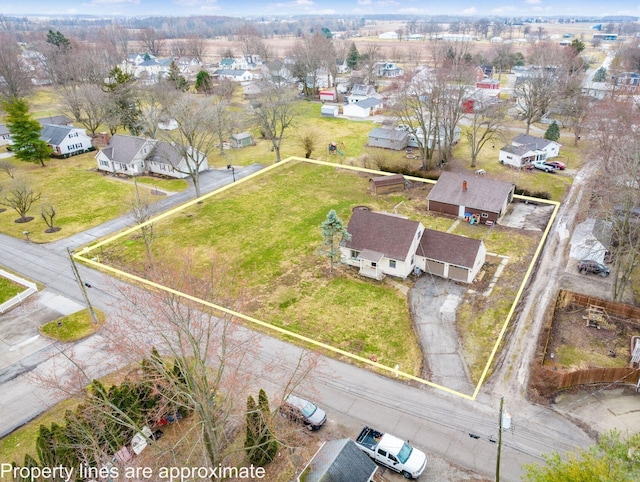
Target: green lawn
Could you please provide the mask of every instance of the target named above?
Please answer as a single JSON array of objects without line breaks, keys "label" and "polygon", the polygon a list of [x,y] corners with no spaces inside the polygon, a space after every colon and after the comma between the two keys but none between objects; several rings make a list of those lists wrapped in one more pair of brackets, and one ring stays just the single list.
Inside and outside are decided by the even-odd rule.
[{"label": "green lawn", "polygon": [[26,289],[23,285],[21,285],[1,276],[0,277],[0,304],[7,301]]},{"label": "green lawn", "polygon": [[43,334],[49,337],[65,342],[77,341],[94,333],[104,324],[105,316],[100,310],[94,309],[98,321],[94,323],[88,308],[47,323],[40,328]]}]

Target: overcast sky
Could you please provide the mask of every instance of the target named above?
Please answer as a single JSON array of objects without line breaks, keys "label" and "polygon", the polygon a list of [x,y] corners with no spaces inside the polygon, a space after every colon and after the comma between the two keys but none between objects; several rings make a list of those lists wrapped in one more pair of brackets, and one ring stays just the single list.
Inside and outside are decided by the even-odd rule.
[{"label": "overcast sky", "polygon": [[10,15],[25,14],[77,14],[143,16],[153,15],[174,16],[207,15],[246,16],[313,14],[332,15],[354,15],[391,13],[425,15],[448,14],[522,16],[564,16],[579,15],[583,16],[624,15],[640,16],[640,0],[520,0],[514,1],[430,0],[297,0],[280,2],[240,0],[0,0],[0,14]]}]

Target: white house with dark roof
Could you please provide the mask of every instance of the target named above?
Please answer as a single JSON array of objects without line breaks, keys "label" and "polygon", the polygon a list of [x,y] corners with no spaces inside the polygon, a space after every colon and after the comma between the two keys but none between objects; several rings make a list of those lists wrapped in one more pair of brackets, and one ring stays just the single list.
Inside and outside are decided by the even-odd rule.
[{"label": "white house with dark roof", "polygon": [[350,103],[343,106],[343,115],[350,117],[365,118],[373,115],[381,109],[382,109],[383,103],[380,99],[372,97],[355,103]]},{"label": "white house with dark roof", "polygon": [[504,146],[500,149],[499,156],[499,162],[503,164],[515,167],[520,168],[528,163],[541,160],[542,161],[558,156],[561,145],[554,141],[525,134],[520,134],[513,139],[511,145]]},{"label": "white house with dark roof", "polygon": [[512,183],[490,179],[484,176],[479,176],[465,173],[443,172],[427,197],[427,210],[459,217],[475,217],[479,223],[495,223],[504,215],[514,195],[515,185]]},{"label": "white house with dark roof", "polygon": [[356,103],[367,99],[376,96],[376,88],[372,85],[358,84],[354,84],[347,98],[348,103]]},{"label": "white house with dark roof", "polygon": [[197,157],[189,151],[189,154],[185,157],[183,150],[173,144],[162,141],[140,137],[116,134],[109,141],[106,147],[95,155],[99,170],[116,174],[123,174],[131,176],[141,175],[147,172],[177,178],[188,178],[189,164],[190,162],[192,170],[197,163],[200,172],[208,170],[208,162],[204,154],[198,152]]},{"label": "white house with dark roof", "polygon": [[428,230],[419,222],[410,220],[405,217],[387,213],[371,211],[367,208],[358,207],[353,210],[347,229],[352,238],[341,247],[342,260],[347,264],[359,268],[359,274],[379,280],[388,275],[405,278],[418,269],[438,276],[468,283],[472,282],[486,260],[486,249],[482,241],[455,235]]},{"label": "white house with dark roof", "polygon": [[44,124],[41,131],[40,139],[44,140],[51,147],[53,155],[57,157],[67,157],[90,151],[93,149],[91,138],[86,135],[86,130],[82,128]]},{"label": "white house with dark roof", "polygon": [[225,70],[248,70],[250,66],[245,58],[222,58],[218,64],[219,68]]}]

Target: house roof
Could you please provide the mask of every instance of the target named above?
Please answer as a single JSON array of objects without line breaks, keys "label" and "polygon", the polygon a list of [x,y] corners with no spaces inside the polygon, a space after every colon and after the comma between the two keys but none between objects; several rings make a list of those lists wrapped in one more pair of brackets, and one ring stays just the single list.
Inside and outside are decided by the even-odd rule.
[{"label": "house roof", "polygon": [[72,124],[73,120],[65,115],[54,115],[56,116],[45,117],[37,119],[40,124],[46,124],[53,125],[66,126]]},{"label": "house roof", "polygon": [[351,249],[372,251],[383,253],[385,257],[397,260],[403,260],[407,258],[412,243],[420,226],[419,222],[387,213],[373,212],[365,208],[360,207],[353,210],[347,229],[352,239],[346,242],[345,246]]},{"label": "house roof", "polygon": [[480,248],[482,244],[481,240],[466,237],[427,229],[425,229],[419,244],[416,254],[431,259],[450,264],[467,268],[473,268]]},{"label": "house roof", "polygon": [[[409,133],[405,131],[397,129],[381,128],[375,128],[370,131],[368,136],[378,138],[393,140],[401,141],[408,137]],[[357,103],[357,105],[361,105],[364,101]]]},{"label": "house roof", "polygon": [[361,101],[349,104],[353,106],[357,106],[363,109],[374,107],[382,103],[382,101],[376,98],[370,97]]},{"label": "house roof", "polygon": [[[504,203],[510,196],[514,188],[513,183],[489,179],[483,176],[477,176],[465,173],[443,172],[427,197],[428,200],[472,208],[490,212],[499,213]],[[463,181],[467,182],[467,189],[463,191]]]},{"label": "house roof", "polygon": [[240,132],[242,133],[232,134],[231,137],[232,138],[236,140],[240,140],[248,138],[251,138],[251,134],[248,132]]},{"label": "house roof", "polygon": [[40,138],[50,144],[56,146],[60,145],[63,141],[69,134],[69,133],[76,128],[66,126],[52,125],[44,124],[42,127]]},{"label": "house roof", "polygon": [[553,143],[557,144],[556,142],[548,139],[540,138],[525,134],[520,134],[513,139],[512,144],[517,145],[528,145],[533,146],[537,149],[543,149]]},{"label": "house roof", "polygon": [[153,162],[164,164],[168,164],[174,167],[178,167],[183,157],[183,156],[176,144],[159,141],[154,146],[152,150],[149,154],[146,159]]},{"label": "house roof", "polygon": [[521,145],[517,146],[513,145],[505,145],[499,150],[519,156],[522,156],[528,152],[537,151],[534,145]]},{"label": "house roof", "polygon": [[405,180],[404,176],[401,174],[392,174],[394,175],[382,176],[374,177],[369,180],[376,186],[384,186],[398,184],[404,184]]},{"label": "house roof", "polygon": [[355,95],[368,96],[375,94],[375,87],[371,85],[358,84],[354,84],[351,90],[351,95]]},{"label": "house roof", "polygon": [[218,69],[214,71],[215,76],[216,75],[220,75],[229,76],[240,77],[244,75],[247,71],[246,70],[236,69]]},{"label": "house roof", "polygon": [[368,482],[376,472],[377,466],[351,439],[342,439],[325,442],[312,459],[304,473],[304,482],[327,482],[331,481]]},{"label": "house roof", "polygon": [[109,140],[107,146],[101,151],[109,160],[123,164],[130,164],[136,155],[149,140],[140,137],[116,134]]}]

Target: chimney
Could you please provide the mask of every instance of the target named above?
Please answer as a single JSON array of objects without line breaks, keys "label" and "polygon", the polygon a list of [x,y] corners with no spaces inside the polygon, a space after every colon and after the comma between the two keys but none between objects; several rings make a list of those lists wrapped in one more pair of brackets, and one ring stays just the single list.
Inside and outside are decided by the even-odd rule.
[{"label": "chimney", "polygon": [[462,182],[462,189],[463,191],[467,191],[467,182],[468,181],[464,180]]},{"label": "chimney", "polygon": [[106,132],[100,132],[100,136],[102,137],[102,142],[106,145],[108,144],[109,140],[109,134]]}]

